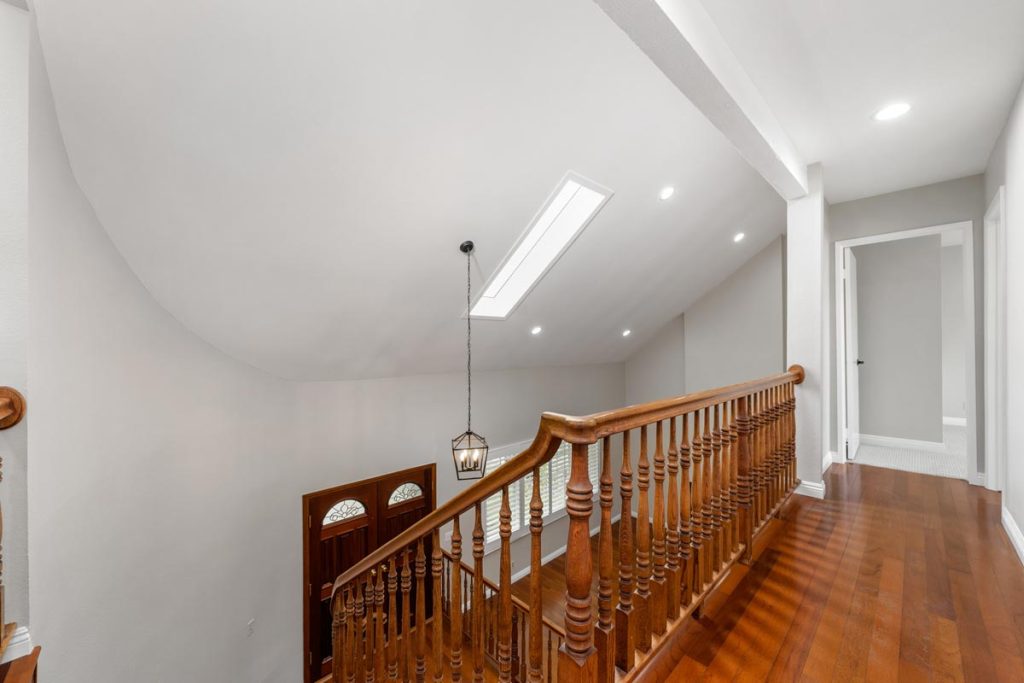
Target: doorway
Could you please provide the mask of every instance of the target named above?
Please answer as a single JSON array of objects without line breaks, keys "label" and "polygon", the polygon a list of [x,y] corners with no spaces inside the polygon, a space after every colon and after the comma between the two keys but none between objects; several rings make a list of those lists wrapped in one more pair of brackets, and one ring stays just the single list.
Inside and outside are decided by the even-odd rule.
[{"label": "doorway", "polygon": [[331,672],[331,595],[335,579],[363,558],[433,510],[436,505],[436,464],[429,464],[304,495],[302,499],[303,541],[303,610],[305,658],[304,667],[304,682],[312,683]]},{"label": "doorway", "polygon": [[973,223],[964,222],[839,241],[835,252],[837,411],[840,460],[978,481],[976,403]]}]

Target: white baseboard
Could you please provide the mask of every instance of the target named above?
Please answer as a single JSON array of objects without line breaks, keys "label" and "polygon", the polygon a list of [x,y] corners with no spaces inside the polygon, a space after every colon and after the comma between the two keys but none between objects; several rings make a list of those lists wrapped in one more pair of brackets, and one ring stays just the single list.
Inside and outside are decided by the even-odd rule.
[{"label": "white baseboard", "polygon": [[967,422],[966,417],[957,417],[943,416],[943,425],[954,426],[966,426]]},{"label": "white baseboard", "polygon": [[979,473],[975,473],[973,477],[969,481],[970,484],[978,486],[985,486],[987,480],[986,475],[983,471]]},{"label": "white baseboard", "polygon": [[939,451],[943,451],[947,449],[943,442],[935,442],[866,434],[860,434],[861,445],[865,445],[892,448],[902,448],[918,450]]},{"label": "white baseboard", "polygon": [[28,654],[32,651],[33,645],[30,633],[28,627],[18,627],[14,632],[4,653],[0,663],[8,662]]},{"label": "white baseboard", "polygon": [[[564,544],[541,558],[541,564],[544,565],[552,561],[563,554],[567,551],[567,545]],[[528,565],[527,567],[513,574],[510,582],[514,583],[530,574],[531,569]],[[600,530],[600,525],[590,528],[590,537],[594,536],[598,534]],[[613,524],[617,522],[621,519],[621,513],[610,518]]]},{"label": "white baseboard", "polygon": [[1002,524],[1006,532],[1013,547],[1022,563],[1024,565],[1024,535],[1011,514],[1008,509],[1004,506],[1001,514]]},{"label": "white baseboard", "polygon": [[837,452],[833,451],[828,451],[825,455],[823,459],[822,468],[822,476],[826,473],[834,462],[838,462],[840,460]]},{"label": "white baseboard", "polygon": [[795,491],[796,494],[810,497],[818,499],[824,499],[826,490],[824,482],[813,482],[801,481]]}]

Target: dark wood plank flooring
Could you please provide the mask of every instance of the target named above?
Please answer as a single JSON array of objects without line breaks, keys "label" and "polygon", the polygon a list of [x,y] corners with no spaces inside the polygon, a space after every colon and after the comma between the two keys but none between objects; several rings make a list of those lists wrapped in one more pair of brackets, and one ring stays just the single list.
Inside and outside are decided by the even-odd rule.
[{"label": "dark wood plank flooring", "polygon": [[[833,465],[828,475],[829,499],[821,501],[795,496],[759,544],[751,567],[739,567],[709,600],[700,619],[690,621],[673,645],[672,666],[652,673],[646,680],[688,681],[1024,681],[1024,571],[1000,524],[1000,495],[960,481],[857,465]],[[544,567],[545,614],[561,624],[564,602],[563,557]],[[513,587],[525,600],[528,585],[525,579]]]}]

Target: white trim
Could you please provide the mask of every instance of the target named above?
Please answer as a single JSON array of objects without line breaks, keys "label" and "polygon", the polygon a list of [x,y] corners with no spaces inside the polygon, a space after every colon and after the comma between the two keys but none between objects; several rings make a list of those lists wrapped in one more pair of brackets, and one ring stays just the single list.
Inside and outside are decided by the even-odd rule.
[{"label": "white trim", "polygon": [[28,627],[21,626],[15,629],[4,653],[0,663],[5,663],[26,655],[30,654],[33,648],[33,644]]},{"label": "white trim", "polygon": [[812,482],[802,481],[795,490],[796,494],[818,499],[825,499],[826,487],[824,482]]},{"label": "white trim", "polygon": [[823,459],[822,466],[822,472],[823,476],[825,475],[833,463],[839,461],[839,457],[837,452],[833,451],[827,451]]},{"label": "white trim", "polygon": [[[978,474],[977,459],[977,389],[975,340],[976,316],[974,301],[974,288],[973,221],[960,221],[952,223],[836,241],[834,261],[837,389],[837,445],[846,460],[845,452],[847,426],[845,405],[846,401],[844,321],[845,315],[845,301],[842,295],[843,281],[843,261],[844,251],[853,247],[932,235],[941,235],[946,232],[961,231],[963,235],[963,293],[965,316],[965,327],[972,332],[965,335],[966,451],[969,481],[975,480]],[[904,444],[896,447],[936,448],[935,442],[916,442],[917,446]],[[824,399],[825,414],[831,414],[831,395],[825,394]],[[871,436],[861,435],[862,443]],[[945,450],[944,445],[938,444],[939,449]]]},{"label": "white trim", "polygon": [[1001,512],[1001,518],[1003,527],[1006,532],[1010,542],[1017,554],[1020,560],[1024,565],[1024,535],[1007,507],[1003,506]]},{"label": "white trim", "polygon": [[984,262],[985,266],[983,292],[984,312],[985,423],[984,427],[985,487],[999,492],[1004,489],[1007,465],[1006,442],[1007,415],[1006,410],[1006,299],[1006,226],[1005,187],[1000,185],[984,215]]},{"label": "white trim", "polygon": [[861,441],[862,445],[867,445],[891,448],[900,448],[943,452],[947,450],[946,445],[942,442],[935,442],[877,435],[861,434]]},{"label": "white trim", "polygon": [[943,425],[950,426],[961,426],[966,427],[967,422],[966,417],[959,417],[943,416]]},{"label": "white trim", "polygon": [[[564,544],[553,551],[542,557],[541,562],[542,566],[550,562],[567,552],[567,544]],[[527,567],[513,574],[510,581],[514,583],[530,574],[531,567]],[[590,529],[590,537],[597,535],[600,531],[600,524]],[[613,524],[617,522],[621,519],[621,513],[610,518]]]}]

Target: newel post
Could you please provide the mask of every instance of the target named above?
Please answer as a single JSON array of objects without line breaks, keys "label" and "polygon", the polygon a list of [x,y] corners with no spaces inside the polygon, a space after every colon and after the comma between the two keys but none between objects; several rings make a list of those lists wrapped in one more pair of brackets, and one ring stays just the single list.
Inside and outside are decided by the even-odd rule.
[{"label": "newel post", "polygon": [[566,573],[565,640],[559,651],[558,678],[560,683],[587,683],[597,680],[597,653],[593,643],[593,618],[591,608],[591,590],[593,571],[589,532],[590,518],[593,506],[593,486],[589,476],[587,444],[572,444],[570,477],[567,485],[566,506],[569,522],[568,540],[566,554]]}]

